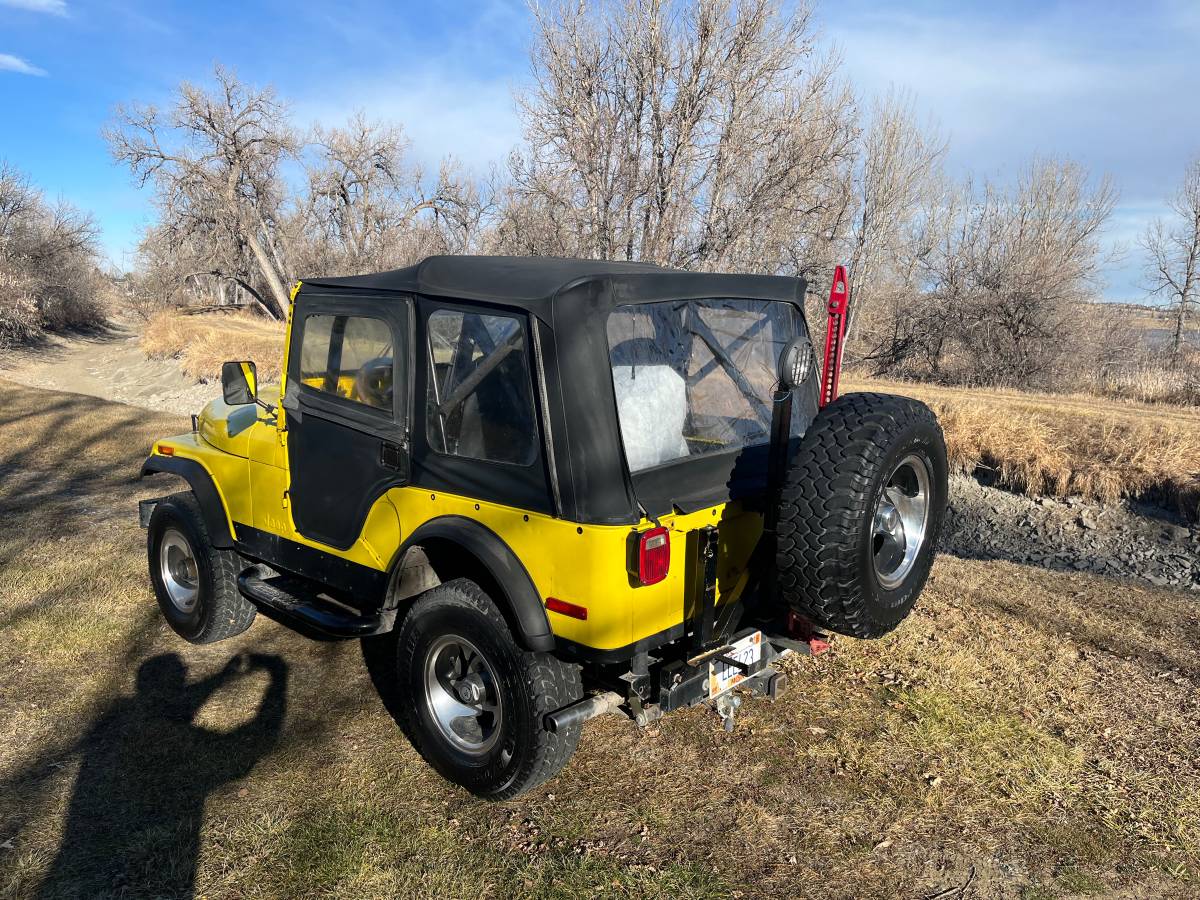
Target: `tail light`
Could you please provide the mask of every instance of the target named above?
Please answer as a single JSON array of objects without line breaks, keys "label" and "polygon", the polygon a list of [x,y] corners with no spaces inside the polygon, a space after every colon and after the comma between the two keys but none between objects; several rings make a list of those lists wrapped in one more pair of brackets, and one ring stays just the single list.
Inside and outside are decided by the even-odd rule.
[{"label": "tail light", "polygon": [[670,563],[670,541],[668,529],[664,527],[656,527],[640,534],[637,539],[637,577],[642,585],[651,585],[663,581],[668,574]]}]

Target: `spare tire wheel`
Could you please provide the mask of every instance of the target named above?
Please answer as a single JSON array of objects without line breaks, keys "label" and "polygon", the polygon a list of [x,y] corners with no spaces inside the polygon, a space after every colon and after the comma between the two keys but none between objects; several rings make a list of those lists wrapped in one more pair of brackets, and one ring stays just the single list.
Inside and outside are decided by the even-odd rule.
[{"label": "spare tire wheel", "polygon": [[874,393],[851,393],[822,409],[806,432],[789,467],[779,501],[777,561],[781,597],[790,608],[824,629],[859,638],[877,638],[894,629],[911,611],[927,579],[947,502],[947,459],[943,434],[934,414],[925,404],[910,398]]}]

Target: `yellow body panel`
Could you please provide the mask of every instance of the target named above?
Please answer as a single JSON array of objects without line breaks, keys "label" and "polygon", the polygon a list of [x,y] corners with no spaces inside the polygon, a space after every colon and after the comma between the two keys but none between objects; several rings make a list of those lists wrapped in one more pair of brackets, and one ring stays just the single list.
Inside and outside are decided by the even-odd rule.
[{"label": "yellow body panel", "polygon": [[[742,516],[736,509],[717,506],[691,514],[665,517],[659,521],[671,531],[671,563],[667,579],[655,585],[638,586],[627,570],[630,533],[653,526],[646,521],[639,527],[581,525],[544,515],[445,493],[434,493],[415,487],[395,488],[387,493],[399,514],[403,532],[410,532],[431,519],[445,515],[459,515],[476,520],[498,535],[521,561],[543,599],[553,597],[588,608],[588,619],[581,620],[555,612],[548,613],[552,630],[558,636],[598,649],[618,649],[682,623],[695,594],[694,585],[688,585],[687,532],[716,522]],[[718,571],[718,595],[722,602],[735,599],[744,586],[744,567],[761,530],[761,517],[745,514],[747,526],[726,530],[736,533],[738,545],[722,549]]]},{"label": "yellow body panel", "polygon": [[[761,515],[742,511],[737,504],[719,505],[691,513],[664,517],[658,521],[671,532],[671,564],[665,581],[643,587],[627,572],[630,534],[654,526],[646,520],[637,527],[584,525],[473,498],[408,486],[389,490],[373,504],[357,542],[344,551],[310,540],[296,530],[288,503],[287,432],[280,417],[259,407],[231,407],[216,399],[201,414],[198,432],[157,441],[153,451],[196,461],[210,474],[224,505],[235,540],[239,523],[377,570],[386,571],[406,538],[424,523],[441,516],[456,515],[475,520],[496,534],[522,562],[543,600],[553,597],[588,608],[586,621],[548,611],[551,628],[556,635],[595,649],[618,649],[678,626],[686,619],[697,594],[697,574],[688,562],[688,534],[708,525],[736,523],[736,527],[721,527],[718,563],[718,604],[735,600],[746,586],[748,561],[762,531]],[[263,388],[273,405],[282,401],[282,393]]]}]

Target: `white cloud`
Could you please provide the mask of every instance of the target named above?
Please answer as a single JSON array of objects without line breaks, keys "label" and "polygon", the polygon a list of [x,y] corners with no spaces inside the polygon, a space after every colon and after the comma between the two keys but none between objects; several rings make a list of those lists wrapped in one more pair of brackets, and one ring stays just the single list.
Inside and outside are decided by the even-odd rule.
[{"label": "white cloud", "polygon": [[45,70],[32,65],[26,61],[13,55],[0,53],[0,71],[9,71],[21,74],[36,76],[45,76],[48,74]]},{"label": "white cloud", "polygon": [[67,6],[64,0],[0,0],[0,5],[35,12],[63,16],[67,16]]},{"label": "white cloud", "polygon": [[[432,175],[443,157],[451,156],[481,175],[492,162],[503,165],[522,137],[512,90],[513,83],[527,77],[528,66],[525,42],[532,21],[524,0],[479,0],[469,15],[453,17],[445,34],[429,45],[428,35],[410,33],[403,16],[391,28],[321,7],[312,24],[366,58],[398,62],[350,71],[345,67],[305,77],[282,87],[298,124],[339,125],[360,108],[369,118],[401,124],[411,143],[411,155]],[[421,52],[397,53],[397,47],[421,46]]]},{"label": "white cloud", "polygon": [[520,139],[520,125],[509,85],[501,81],[485,80],[432,68],[419,72],[409,71],[364,82],[350,82],[318,90],[297,99],[292,108],[298,123],[342,124],[354,111],[362,109],[370,119],[381,119],[401,124],[411,141],[413,156],[433,173],[442,157],[451,156],[480,173],[492,162],[503,164]]},{"label": "white cloud", "polygon": [[[854,86],[870,94],[883,92],[892,84],[912,89],[927,108],[948,127],[957,151],[982,151],[991,163],[1017,147],[1036,147],[1038,152],[1052,152],[1045,139],[1048,133],[1056,136],[1078,124],[1078,118],[1094,111],[1098,99],[1115,90],[1128,91],[1144,76],[1125,60],[1079,51],[1060,36],[1035,31],[1017,34],[977,20],[960,21],[902,15],[873,16],[829,30],[841,48]],[[1003,152],[993,157],[991,151],[1003,146]]]},{"label": "white cloud", "polygon": [[[870,94],[895,84],[913,88],[922,106],[943,123],[951,138],[951,162],[988,175],[1011,175],[1033,156],[1069,156],[1098,172],[1111,172],[1124,190],[1138,196],[1162,195],[1200,141],[1200,122],[1179,113],[1193,104],[1191,50],[1184,41],[1157,40],[1153,52],[1145,47],[1122,47],[1110,22],[1089,31],[1085,22],[1074,30],[1054,28],[1048,22],[1019,32],[989,26],[983,22],[960,23],[937,19],[917,19],[903,23],[860,22],[838,34],[852,79]],[[1159,23],[1150,33],[1157,38],[1169,31]]]}]

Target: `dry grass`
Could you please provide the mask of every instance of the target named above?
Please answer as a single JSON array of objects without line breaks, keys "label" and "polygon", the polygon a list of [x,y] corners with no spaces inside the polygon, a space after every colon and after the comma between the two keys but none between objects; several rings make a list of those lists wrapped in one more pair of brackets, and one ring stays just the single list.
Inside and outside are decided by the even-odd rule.
[{"label": "dry grass", "polygon": [[1179,370],[1161,366],[1147,365],[1132,370],[1115,373],[1096,386],[1096,392],[1101,395],[1153,404],[1171,404],[1193,406],[1200,406],[1200,351],[1189,355],[1186,363]]},{"label": "dry grass", "polygon": [[283,325],[247,313],[183,315],[171,310],[153,315],[145,327],[140,343],[142,350],[151,358],[177,358],[184,374],[201,381],[219,380],[221,363],[227,360],[253,360],[256,364],[260,381],[264,383],[279,381],[282,357]]},{"label": "dry grass", "polygon": [[1032,495],[1081,495],[1111,503],[1126,497],[1142,498],[1177,507],[1193,518],[1200,517],[1200,409],[1143,404],[1091,397],[1032,394],[1014,391],[953,388],[905,382],[851,379],[842,382],[845,390],[880,390],[911,396],[926,402],[937,412],[945,433],[953,467],[970,474],[981,467],[992,470],[1001,485]]},{"label": "dry grass", "polygon": [[[1051,897],[1080,892],[1163,897],[1195,897],[1200,885],[1200,620],[1190,595],[1008,564],[941,558],[917,613],[894,635],[877,643],[838,639],[832,654],[787,662],[792,688],[780,703],[749,699],[732,736],[700,708],[671,716],[647,732],[613,718],[588,724],[579,753],[562,776],[518,801],[480,803],[432,774],[398,733],[371,690],[356,644],[313,644],[262,618],[242,637],[204,648],[185,645],[162,626],[149,589],[134,500],[175,489],[166,483],[137,483],[137,468],[152,438],[187,428],[183,420],[74,395],[52,393],[0,383],[0,522],[0,747],[0,897],[26,897],[46,883],[46,896],[175,896],[189,893],[216,898],[297,896],[612,897],[927,896],[973,881],[969,897]],[[187,668],[188,689],[164,680],[137,688],[138,666],[173,656]],[[250,673],[231,670],[230,661],[248,652],[263,655]],[[216,689],[203,704],[184,702],[207,684]]]}]

